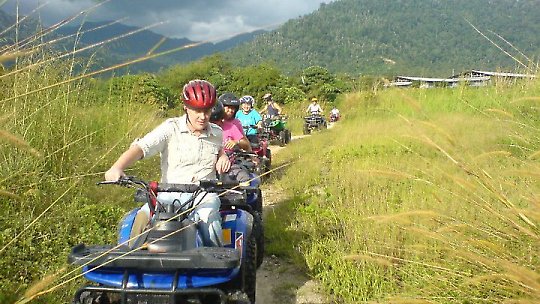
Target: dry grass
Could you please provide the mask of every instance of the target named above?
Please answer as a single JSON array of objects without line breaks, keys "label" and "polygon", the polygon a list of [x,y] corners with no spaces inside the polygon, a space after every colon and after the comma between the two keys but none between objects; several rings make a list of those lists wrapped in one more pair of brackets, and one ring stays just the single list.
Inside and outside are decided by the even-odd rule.
[{"label": "dry grass", "polygon": [[[520,111],[528,111],[523,105],[538,98],[520,98],[518,94],[540,94],[540,86],[532,81],[525,89],[510,86],[469,90],[411,90],[406,93],[391,90],[373,95],[350,95],[342,101],[350,113],[331,132],[332,136],[313,136],[281,152],[277,159],[301,159],[285,175],[280,185],[291,194],[302,194],[295,219],[295,231],[306,232],[305,246],[301,246],[308,268],[348,304],[375,300],[389,304],[395,299],[441,303],[458,303],[467,302],[502,303],[512,298],[526,303],[531,299],[540,299],[537,274],[540,261],[537,254],[540,249],[539,232],[540,185],[535,161],[539,156],[538,120],[529,115],[522,115]],[[357,262],[350,267],[339,263],[344,260]],[[354,292],[349,286],[356,286],[358,292]],[[318,192],[304,190],[318,188]]]},{"label": "dry grass", "polygon": [[7,142],[16,147],[20,149],[28,152],[32,155],[38,158],[42,158],[42,154],[34,148],[30,146],[30,144],[21,138],[4,130],[0,130],[0,140]]}]

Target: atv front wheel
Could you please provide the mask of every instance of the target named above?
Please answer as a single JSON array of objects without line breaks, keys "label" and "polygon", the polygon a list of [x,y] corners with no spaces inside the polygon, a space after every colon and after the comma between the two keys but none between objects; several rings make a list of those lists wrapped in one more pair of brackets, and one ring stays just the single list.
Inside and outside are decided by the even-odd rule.
[{"label": "atv front wheel", "polygon": [[255,304],[256,290],[257,253],[257,244],[255,236],[252,232],[247,242],[246,255],[244,259],[241,271],[243,276],[243,289],[246,294],[250,300],[252,304]]},{"label": "atv front wheel", "polygon": [[292,136],[290,130],[285,130],[286,132],[286,144],[290,143]]},{"label": "atv front wheel", "polygon": [[[257,253],[257,245],[255,235],[252,231],[245,241],[245,256],[242,256],[242,260],[239,272],[234,282],[234,288],[237,290],[233,292],[231,299],[227,303],[245,303],[241,299],[241,294],[244,294],[249,300],[249,304],[255,304],[256,286],[256,275],[257,267],[256,263]],[[239,295],[239,299],[237,299]]]},{"label": "atv front wheel", "polygon": [[279,145],[281,146],[285,146],[287,142],[286,132],[287,131],[283,130],[279,132]]},{"label": "atv front wheel", "polygon": [[82,291],[78,296],[76,295],[72,302],[72,304],[110,304],[110,302],[107,296],[103,293],[99,293],[92,291]]},{"label": "atv front wheel", "polygon": [[262,215],[260,212],[255,211],[254,213],[253,211],[253,230],[252,234],[254,234],[256,239],[257,248],[256,263],[256,267],[259,268],[263,262],[264,258],[264,249],[265,245],[264,234],[264,229]]}]

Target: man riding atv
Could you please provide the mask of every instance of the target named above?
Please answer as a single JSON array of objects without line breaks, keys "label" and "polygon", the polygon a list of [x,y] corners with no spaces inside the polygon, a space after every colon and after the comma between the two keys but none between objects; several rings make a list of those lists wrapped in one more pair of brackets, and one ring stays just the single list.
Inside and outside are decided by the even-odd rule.
[{"label": "man riding atv", "polygon": [[303,132],[305,135],[310,134],[312,130],[319,130],[322,128],[326,128],[327,124],[325,119],[323,115],[323,111],[321,107],[318,103],[317,97],[313,97],[310,104],[306,110],[310,115],[305,117],[304,118],[304,123]]},{"label": "man riding atv", "polygon": [[330,122],[335,122],[339,120],[340,118],[340,112],[335,105],[332,109],[330,112],[330,116],[329,118]]},{"label": "man riding atv", "polygon": [[[81,244],[74,247],[69,257],[70,262],[81,267],[85,277],[94,284],[80,288],[75,295],[73,303],[79,304],[142,303],[244,303],[254,304],[256,289],[256,268],[261,257],[257,256],[261,222],[256,226],[252,208],[247,202],[248,193],[256,199],[256,189],[227,188],[224,183],[216,179],[216,173],[220,174],[229,170],[231,164],[223,149],[222,129],[209,121],[213,107],[216,103],[216,91],[212,84],[204,80],[192,80],[183,87],[183,100],[185,115],[167,120],[145,136],[134,141],[105,174],[106,181],[99,184],[113,184],[137,189],[136,201],[145,203],[143,207],[132,210],[123,218],[119,227],[118,245],[85,246]],[[161,182],[146,182],[125,174],[124,170],[138,160],[160,153],[161,159]]]},{"label": "man riding atv", "polygon": [[266,114],[270,119],[274,117],[282,114],[282,108],[274,101],[271,93],[268,93],[263,96],[263,101],[264,99],[267,103],[260,112],[260,114]]},{"label": "man riding atv", "polygon": [[318,99],[315,97],[314,96],[311,100],[311,102],[306,110],[309,114],[316,115],[322,115],[323,113],[323,111],[321,107],[318,103]]},{"label": "man riding atv", "polygon": [[[246,182],[256,178],[251,175],[250,167],[256,167],[259,162],[255,159],[251,160],[253,164],[247,165],[242,165],[247,162],[235,162],[233,156],[236,154],[240,154],[236,151],[252,152],[251,144],[244,135],[242,125],[238,120],[234,118],[239,102],[237,98],[231,93],[223,93],[219,98],[211,113],[210,121],[220,126],[223,130],[223,144],[225,152],[229,157],[231,161],[231,169],[222,176],[241,182]],[[249,155],[249,153],[243,153],[243,155]]]},{"label": "man riding atv", "polygon": [[[223,132],[221,128],[209,122],[212,109],[216,103],[216,91],[212,84],[204,80],[192,80],[183,87],[183,93],[182,97],[186,114],[180,117],[168,119],[152,131],[143,137],[134,141],[128,150],[124,152],[105,174],[105,180],[110,181],[116,181],[125,176],[124,170],[140,159],[146,158],[159,153],[161,157],[161,183],[189,184],[206,179],[216,179],[216,173],[222,173],[228,171],[231,165],[229,159],[223,150],[222,143]],[[202,220],[199,225],[205,244],[213,246],[222,246],[222,235],[219,212],[220,200],[214,193],[200,194],[195,205],[201,206],[193,213]],[[142,233],[150,219],[150,211],[146,204],[138,213],[135,223],[132,229],[132,237]],[[165,193],[158,197],[161,201],[172,203],[177,200],[182,201],[183,198],[172,193]]]}]

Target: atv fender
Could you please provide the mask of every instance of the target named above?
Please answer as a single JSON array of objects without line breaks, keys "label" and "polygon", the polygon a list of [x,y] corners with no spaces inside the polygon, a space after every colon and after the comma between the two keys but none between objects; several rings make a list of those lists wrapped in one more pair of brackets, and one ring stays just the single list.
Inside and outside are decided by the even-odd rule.
[{"label": "atv fender", "polygon": [[240,209],[233,209],[229,210],[225,210],[221,211],[224,247],[242,249],[242,255],[244,255],[246,249],[243,243],[247,241],[253,230],[253,216],[247,211]]},{"label": "atv fender", "polygon": [[130,237],[131,232],[135,218],[140,208],[136,208],[126,213],[122,219],[119,223],[118,232],[118,244],[121,244],[128,241]]}]

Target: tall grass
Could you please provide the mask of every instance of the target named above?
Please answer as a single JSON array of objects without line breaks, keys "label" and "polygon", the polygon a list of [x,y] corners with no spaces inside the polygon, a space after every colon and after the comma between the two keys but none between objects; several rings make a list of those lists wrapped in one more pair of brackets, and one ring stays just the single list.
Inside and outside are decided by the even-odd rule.
[{"label": "tall grass", "polygon": [[[0,265],[0,303],[12,303],[21,296],[32,282],[38,282],[34,287],[44,288],[45,283],[54,284],[55,275],[46,277],[53,273],[62,272],[70,248],[79,243],[114,243],[117,222],[126,210],[133,205],[124,203],[130,200],[128,192],[115,190],[99,191],[95,183],[102,179],[103,173],[134,138],[143,134],[160,121],[155,118],[157,108],[126,100],[119,100],[94,90],[92,80],[72,73],[77,63],[74,59],[61,63],[51,62],[13,73],[0,79],[2,89],[0,95],[0,153],[1,157],[0,176]],[[69,303],[75,288],[82,283],[78,281],[58,292],[49,294],[35,301],[43,303]],[[19,58],[18,67],[34,64],[52,55],[42,51],[25,59]],[[152,168],[144,171],[151,175],[157,173]],[[44,91],[39,88],[50,87]],[[77,76],[80,80],[72,81]]]},{"label": "tall grass", "polygon": [[[540,193],[538,153],[540,149],[540,119],[538,101],[540,86],[539,81],[524,81],[512,85],[501,82],[492,87],[480,88],[390,90],[347,95],[341,102],[345,119],[334,128],[290,144],[287,149],[275,156],[276,162],[296,161],[283,175],[276,177],[275,185],[284,189],[290,198],[282,211],[276,210],[268,219],[269,249],[275,253],[292,255],[302,260],[311,274],[322,282],[328,292],[347,303],[367,302],[402,303],[529,303],[540,301],[540,259],[539,201]],[[288,250],[283,246],[293,244]]]}]

